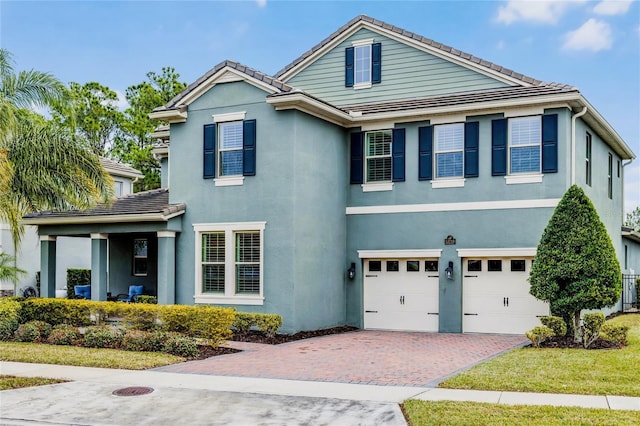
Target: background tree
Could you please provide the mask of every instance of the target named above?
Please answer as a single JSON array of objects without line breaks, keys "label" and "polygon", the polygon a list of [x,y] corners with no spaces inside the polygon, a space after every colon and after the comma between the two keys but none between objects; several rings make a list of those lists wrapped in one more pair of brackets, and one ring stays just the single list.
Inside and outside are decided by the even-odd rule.
[{"label": "background tree", "polygon": [[82,85],[72,81],[69,85],[69,95],[70,101],[53,109],[53,115],[54,119],[89,142],[94,153],[105,156],[113,141],[123,122],[123,113],[118,110],[118,94],[109,88],[96,82],[89,82]]},{"label": "background tree", "polygon": [[109,201],[113,194],[113,181],[101,166],[98,156],[91,152],[87,144],[65,129],[30,111],[32,106],[59,108],[68,100],[67,92],[63,84],[52,75],[35,71],[22,71],[17,74],[13,71],[11,55],[5,50],[0,49],[0,219],[8,223],[13,237],[14,246],[17,252],[24,230],[21,221],[22,216],[28,213],[41,210],[74,209],[86,209],[94,206],[99,199]]},{"label": "background tree", "polygon": [[591,201],[578,186],[573,185],[566,193],[556,208],[542,236],[530,275],[530,293],[535,297],[550,304],[552,314],[563,317],[569,327],[573,326],[574,340],[580,341],[579,327],[581,311],[585,309],[599,309],[615,304],[620,297],[622,285],[621,271],[612,242]]},{"label": "background tree", "polygon": [[112,155],[116,159],[126,163],[141,171],[145,175],[144,179],[138,181],[133,185],[136,191],[153,189],[160,186],[160,165],[151,152],[154,141],[151,137],[151,133],[160,123],[149,118],[149,114],[157,107],[164,105],[186,88],[187,84],[179,81],[179,74],[171,67],[163,67],[160,75],[152,71],[146,74],[147,80],[126,89],[126,98],[130,106],[124,113],[124,119],[122,124],[123,136],[116,139]]},{"label": "background tree", "polygon": [[636,231],[640,232],[640,207],[639,205],[636,209],[629,213],[627,213],[625,224],[625,226],[629,227],[635,230]]}]

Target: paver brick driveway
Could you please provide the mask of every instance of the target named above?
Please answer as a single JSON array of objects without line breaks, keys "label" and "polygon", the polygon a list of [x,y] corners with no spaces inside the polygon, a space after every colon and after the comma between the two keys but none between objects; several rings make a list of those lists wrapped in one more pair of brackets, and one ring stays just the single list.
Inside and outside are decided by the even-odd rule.
[{"label": "paver brick driveway", "polygon": [[213,357],[209,359],[162,367],[157,370],[173,372],[251,377],[384,385],[421,386],[432,386],[444,377],[524,343],[526,339],[522,336],[374,331],[366,330],[319,337],[277,345],[269,345],[235,342],[224,345],[244,350],[239,353]]}]

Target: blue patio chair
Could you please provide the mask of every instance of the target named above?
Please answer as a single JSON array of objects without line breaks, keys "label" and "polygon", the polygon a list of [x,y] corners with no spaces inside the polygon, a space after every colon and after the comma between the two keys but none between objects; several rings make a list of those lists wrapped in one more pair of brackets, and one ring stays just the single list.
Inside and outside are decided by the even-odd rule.
[{"label": "blue patio chair", "polygon": [[117,297],[117,301],[128,302],[128,303],[135,302],[137,297],[138,296],[143,294],[144,290],[144,286],[140,285],[133,285],[129,286],[129,293],[127,294],[119,294]]},{"label": "blue patio chair", "polygon": [[88,285],[75,285],[74,288],[75,298],[78,299],[91,299],[91,286],[90,284]]}]

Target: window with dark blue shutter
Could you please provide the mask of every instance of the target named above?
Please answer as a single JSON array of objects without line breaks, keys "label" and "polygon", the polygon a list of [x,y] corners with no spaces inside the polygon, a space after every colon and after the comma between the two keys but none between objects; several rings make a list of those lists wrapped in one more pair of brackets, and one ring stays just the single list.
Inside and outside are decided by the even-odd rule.
[{"label": "window with dark blue shutter", "polygon": [[245,120],[243,123],[243,176],[255,176],[256,172],[256,120]]},{"label": "window with dark blue shutter", "polygon": [[353,87],[354,81],[354,47],[349,47],[345,49],[345,87]]},{"label": "window with dark blue shutter", "polygon": [[507,119],[498,119],[492,121],[492,176],[505,176],[507,168]]},{"label": "window with dark blue shutter", "polygon": [[396,182],[405,181],[405,129],[393,129],[392,134],[392,181]]},{"label": "window with dark blue shutter", "polygon": [[215,178],[216,149],[216,124],[208,124],[204,125],[203,146],[203,178],[206,179]]},{"label": "window with dark blue shutter", "polygon": [[479,177],[479,122],[470,122],[465,123],[464,158],[464,177]]},{"label": "window with dark blue shutter", "polygon": [[363,184],[363,164],[364,160],[363,153],[363,133],[357,132],[350,135],[350,180],[351,184]]},{"label": "window with dark blue shutter", "polygon": [[558,114],[542,115],[542,173],[558,173]]},{"label": "window with dark blue shutter", "polygon": [[432,161],[433,143],[433,130],[432,126],[427,126],[425,127],[419,127],[419,132],[419,180],[432,180],[433,176],[433,165]]},{"label": "window with dark blue shutter", "polygon": [[373,43],[372,46],[372,84],[381,83],[381,43]]}]

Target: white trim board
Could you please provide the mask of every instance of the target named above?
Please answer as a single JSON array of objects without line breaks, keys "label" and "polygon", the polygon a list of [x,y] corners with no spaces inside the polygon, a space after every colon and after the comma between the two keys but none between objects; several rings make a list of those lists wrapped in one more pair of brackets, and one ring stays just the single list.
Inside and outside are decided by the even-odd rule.
[{"label": "white trim board", "polygon": [[553,199],[539,199],[519,200],[497,201],[468,202],[450,203],[416,204],[394,205],[365,206],[349,207],[346,208],[346,215],[377,214],[406,213],[417,213],[434,212],[457,211],[493,210],[516,209],[541,208],[555,208],[561,199],[555,198]]},{"label": "white trim board", "polygon": [[403,250],[358,250],[358,256],[362,259],[395,258],[440,258],[441,256],[442,249],[407,249]]},{"label": "white trim board", "polygon": [[536,254],[537,248],[533,247],[529,248],[524,248],[479,248],[457,249],[458,256],[462,258],[471,257],[471,258],[482,257],[534,257]]}]

